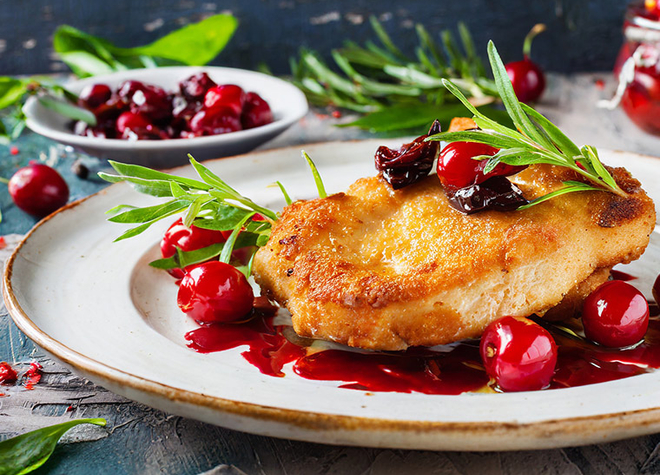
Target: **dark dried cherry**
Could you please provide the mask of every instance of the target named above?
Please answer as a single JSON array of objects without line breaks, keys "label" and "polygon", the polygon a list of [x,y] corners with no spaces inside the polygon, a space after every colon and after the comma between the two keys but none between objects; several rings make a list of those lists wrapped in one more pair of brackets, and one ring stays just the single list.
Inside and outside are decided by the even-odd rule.
[{"label": "dark dried cherry", "polygon": [[453,208],[465,214],[472,214],[477,212],[491,209],[501,211],[511,211],[529,203],[523,196],[522,192],[517,186],[509,181],[506,177],[500,176],[494,176],[481,183],[462,188],[445,187],[445,191],[447,195],[449,203]]},{"label": "dark dried cherry", "polygon": [[429,133],[416,138],[413,142],[403,145],[398,151],[384,146],[379,147],[375,155],[375,161],[376,169],[381,172],[382,177],[395,189],[399,189],[414,183],[427,176],[433,167],[433,163],[438,153],[440,145],[438,141],[424,141],[428,136],[440,133],[441,129],[440,123],[437,119],[430,128]]}]

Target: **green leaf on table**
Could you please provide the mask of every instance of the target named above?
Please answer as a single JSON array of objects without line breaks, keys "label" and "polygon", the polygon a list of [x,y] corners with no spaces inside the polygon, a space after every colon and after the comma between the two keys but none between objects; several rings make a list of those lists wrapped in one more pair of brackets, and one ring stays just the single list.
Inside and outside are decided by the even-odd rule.
[{"label": "green leaf on table", "polygon": [[233,35],[238,25],[237,19],[231,15],[223,14],[217,14],[198,22],[174,31],[148,45],[124,50],[122,52],[130,52],[140,55],[153,56],[177,61],[189,65],[204,65],[211,61],[222,51]]},{"label": "green leaf on table", "polygon": [[[423,127],[429,127],[434,120],[438,119],[445,130],[453,117],[470,116],[470,111],[464,106],[460,104],[440,105],[422,103],[407,105],[395,105],[366,115],[350,123],[337,125],[340,127],[356,126],[363,129],[375,132],[407,131],[411,129],[419,129]],[[505,111],[489,106],[482,106],[477,110],[485,116],[504,123],[511,123]]]},{"label": "green leaf on table", "polygon": [[53,46],[56,53],[79,77],[83,77],[136,68],[152,67],[164,64],[204,65],[214,59],[224,48],[235,32],[238,23],[235,17],[225,14],[217,14],[193,24],[187,25],[168,34],[147,45],[130,48],[120,48],[102,38],[94,36],[67,25],[61,26],[56,30],[53,40]]},{"label": "green leaf on table", "polygon": [[28,81],[5,76],[0,77],[0,109],[4,109],[19,102],[27,92],[27,82]]},{"label": "green leaf on table", "polygon": [[74,51],[66,53],[59,53],[59,58],[70,67],[76,76],[80,77],[84,77],[108,74],[118,70],[101,59],[86,51]]},{"label": "green leaf on table", "polygon": [[40,467],[46,462],[53,452],[59,439],[70,429],[81,424],[94,424],[100,426],[106,426],[106,420],[98,417],[93,419],[82,419],[74,420],[29,432],[7,440],[0,442],[0,475],[18,475],[30,473]]},{"label": "green leaf on table", "polygon": [[74,120],[82,121],[91,126],[95,126],[97,122],[95,115],[90,111],[72,104],[65,100],[61,100],[48,95],[38,97],[38,102],[45,107],[54,111],[64,116]]}]

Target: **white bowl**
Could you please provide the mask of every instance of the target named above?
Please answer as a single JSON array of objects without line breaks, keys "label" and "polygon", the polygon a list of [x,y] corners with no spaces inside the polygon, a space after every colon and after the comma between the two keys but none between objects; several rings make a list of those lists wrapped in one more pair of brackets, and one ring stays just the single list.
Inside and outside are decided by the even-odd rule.
[{"label": "white bowl", "polygon": [[32,96],[24,106],[27,126],[35,132],[64,144],[71,145],[95,157],[161,168],[187,163],[187,153],[192,154],[198,161],[245,153],[280,134],[304,116],[309,109],[304,95],[298,88],[278,78],[253,71],[220,67],[191,67],[181,66],[131,70],[74,81],[64,86],[78,95],[87,84],[104,83],[113,89],[123,81],[131,79],[159,86],[168,91],[177,91],[179,81],[204,70],[217,84],[237,84],[247,91],[256,92],[268,102],[273,112],[274,119],[272,123],[252,129],[217,135],[184,139],[132,141],[81,136],[74,134],[70,128],[71,120],[43,106]]}]

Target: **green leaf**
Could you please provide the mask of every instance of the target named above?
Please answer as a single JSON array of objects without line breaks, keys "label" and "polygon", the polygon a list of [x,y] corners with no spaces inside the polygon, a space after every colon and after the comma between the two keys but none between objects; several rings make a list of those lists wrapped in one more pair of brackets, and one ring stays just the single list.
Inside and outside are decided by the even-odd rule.
[{"label": "green leaf", "polygon": [[125,54],[129,52],[138,55],[155,56],[180,62],[189,65],[204,65],[210,62],[221,52],[232,37],[238,25],[237,19],[231,15],[225,14],[217,14],[196,23],[185,26],[145,46],[122,50]]},{"label": "green leaf", "polygon": [[520,103],[522,110],[536,122],[547,134],[550,139],[554,144],[562,153],[571,157],[575,157],[581,154],[580,149],[555,125],[544,116],[531,107],[524,103]]},{"label": "green leaf", "polygon": [[531,207],[553,198],[567,193],[583,191],[604,191],[590,184],[572,181],[568,181],[564,183],[564,187],[542,196],[518,208],[518,210],[523,210]]},{"label": "green leaf", "polygon": [[108,219],[109,222],[131,224],[152,222],[161,218],[169,215],[173,212],[180,211],[189,206],[190,201],[186,199],[176,199],[157,205],[148,207],[131,209],[116,215]]},{"label": "green leaf", "polygon": [[172,209],[172,211],[166,214],[160,216],[150,221],[145,222],[139,226],[132,228],[126,231],[113,241],[116,242],[136,236],[147,230],[151,225],[160,220],[166,218],[175,214],[181,211],[181,209]]},{"label": "green leaf", "polygon": [[84,51],[74,51],[66,53],[60,53],[59,58],[70,67],[73,72],[79,77],[85,77],[109,74],[117,70],[91,53]]},{"label": "green leaf", "polygon": [[185,216],[184,215],[183,222],[184,226],[189,228],[197,217],[201,210],[203,205],[207,202],[213,198],[211,197],[202,195],[196,198],[189,206]]},{"label": "green leaf", "polygon": [[253,217],[255,213],[249,213],[236,225],[231,234],[227,240],[224,246],[219,258],[220,262],[229,263],[235,245],[245,223]]},{"label": "green leaf", "polygon": [[47,95],[39,96],[38,100],[43,106],[71,119],[82,121],[91,126],[97,125],[97,121],[95,116],[91,111],[74,105],[68,102],[54,98]]},{"label": "green leaf", "polygon": [[284,186],[280,181],[275,181],[278,186],[284,197],[287,206],[292,204],[292,201]]},{"label": "green leaf", "polygon": [[[226,243],[218,243],[198,250],[185,252],[182,251],[172,257],[152,261],[149,265],[155,268],[166,270],[178,268],[182,268],[209,260],[220,255]],[[234,245],[234,249],[237,249],[257,245],[260,236],[253,233],[242,232],[238,236]]]},{"label": "green leaf", "polygon": [[142,193],[157,197],[168,197],[172,196],[171,192],[170,182],[165,180],[154,180],[125,176],[112,175],[102,172],[98,172],[98,177],[111,183],[116,183],[126,181],[130,183],[136,190]]},{"label": "green leaf", "polygon": [[94,418],[96,419],[82,419],[74,420],[29,432],[0,442],[0,473],[4,475],[18,475],[30,473],[40,467],[46,462],[53,452],[59,439],[70,429],[81,424],[94,424],[100,426],[106,426],[106,419]]},{"label": "green leaf", "polygon": [[208,191],[211,187],[204,183],[197,180],[181,177],[161,172],[138,165],[126,164],[110,160],[107,161],[115,170],[119,175],[111,175],[99,171],[98,176],[103,179],[112,183],[127,181],[134,183],[139,190],[138,186],[143,186],[147,189],[152,188],[154,192],[161,194],[146,193],[155,196],[172,196],[171,181],[188,188],[199,190]]},{"label": "green leaf", "polygon": [[0,78],[0,109],[4,109],[19,102],[27,92],[27,81],[22,80],[5,76]]},{"label": "green leaf", "polygon": [[[462,104],[440,105],[421,103],[398,105],[385,108],[362,117],[350,123],[337,125],[339,127],[356,126],[362,129],[374,132],[407,131],[414,129],[428,128],[433,121],[439,119],[443,128],[447,128],[453,118],[469,115],[469,111]],[[508,116],[504,111],[488,106],[481,106],[477,112],[485,117],[491,117],[503,122],[510,122]]]},{"label": "green leaf", "polygon": [[373,29],[377,35],[384,46],[395,56],[406,62],[408,61],[406,57],[399,48],[395,46],[391,39],[375,16],[371,15],[370,18],[370,22]]},{"label": "green leaf", "polygon": [[311,170],[318,192],[319,198],[326,198],[327,194],[321,177],[315,164],[308,154],[304,150],[301,152]]},{"label": "green leaf", "polygon": [[488,47],[488,53],[490,62],[497,88],[505,107],[515,126],[523,133],[536,142],[547,147],[552,147],[552,144],[548,142],[544,135],[540,133],[522,109],[515,93],[509,76],[493,42],[489,40]]},{"label": "green leaf", "polygon": [[609,172],[602,163],[599,158],[597,150],[592,146],[584,146],[581,150],[583,155],[590,163],[592,167],[596,173],[610,188],[615,189],[619,189],[619,186]]},{"label": "green leaf", "polygon": [[[427,140],[439,140],[449,142],[475,142],[490,145],[496,148],[521,148],[521,143],[514,138],[489,130],[465,130],[467,131],[445,132],[430,136]],[[533,149],[530,146],[529,150]]]},{"label": "green leaf", "polygon": [[212,217],[195,220],[194,225],[201,228],[205,229],[221,231],[226,231],[233,230],[239,222],[241,222],[245,216],[251,213],[251,211],[223,204],[218,204],[218,207]]}]

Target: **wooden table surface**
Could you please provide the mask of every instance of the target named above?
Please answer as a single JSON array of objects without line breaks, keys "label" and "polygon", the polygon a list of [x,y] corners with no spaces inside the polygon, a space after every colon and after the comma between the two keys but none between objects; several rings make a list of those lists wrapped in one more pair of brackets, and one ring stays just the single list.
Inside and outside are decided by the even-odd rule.
[{"label": "wooden table surface", "polygon": [[[22,370],[33,360],[44,366],[44,378],[31,391],[20,388],[2,389],[6,396],[0,398],[0,439],[73,418],[102,417],[109,421],[106,429],[84,425],[67,435],[50,460],[38,473],[67,474],[105,473],[119,474],[152,473],[196,474],[204,472],[216,474],[416,474],[607,474],[660,473],[660,434],[600,445],[539,451],[477,453],[413,451],[330,446],[245,434],[170,414],[130,401],[76,376],[46,355],[18,330],[2,307],[0,311],[0,361],[7,361]],[[585,74],[571,77],[551,76],[549,90],[539,108],[581,145],[587,144],[660,156],[660,139],[638,131],[620,111],[610,112],[595,108],[595,102],[613,88],[609,83],[603,92],[595,86],[595,80],[608,75]],[[87,195],[105,186],[98,181],[78,179],[70,171],[70,165],[79,155],[35,134],[27,133],[18,140],[19,153],[13,156],[6,147],[0,147],[0,175],[7,177],[30,159],[40,158],[58,167],[70,185],[73,199]],[[317,110],[263,149],[306,143],[371,137],[367,132],[335,128],[333,124],[346,119],[320,117]],[[8,247],[0,252],[0,260],[4,262],[13,247],[35,222],[12,205],[6,190],[1,189],[0,198],[4,220],[0,225],[0,235],[5,235]],[[98,161],[85,157],[88,164],[98,166]]]}]

